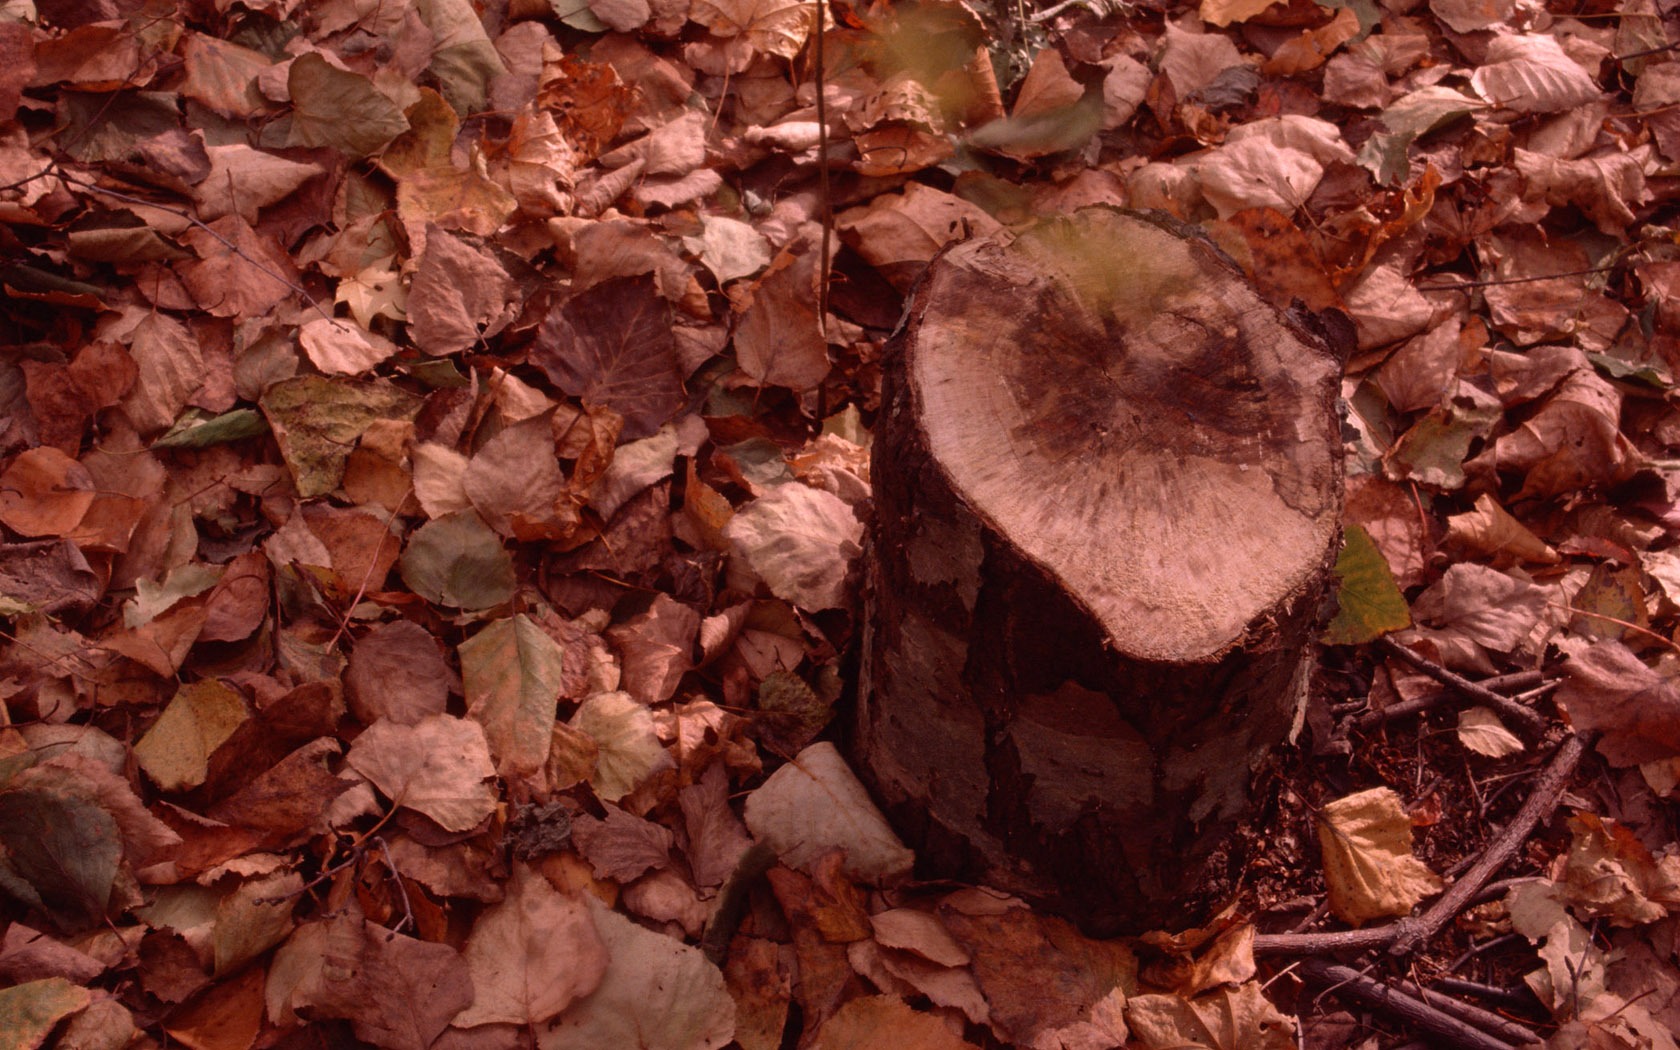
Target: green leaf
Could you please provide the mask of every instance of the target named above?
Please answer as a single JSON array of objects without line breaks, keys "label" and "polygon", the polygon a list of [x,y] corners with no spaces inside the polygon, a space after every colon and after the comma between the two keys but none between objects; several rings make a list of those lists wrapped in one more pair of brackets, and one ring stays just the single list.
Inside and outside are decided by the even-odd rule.
[{"label": "green leaf", "polygon": [[400,558],[401,577],[415,593],[437,604],[467,609],[483,609],[498,605],[512,596],[516,585],[512,561],[499,536],[472,510],[463,510],[437,518],[416,530]]},{"label": "green leaf", "polygon": [[1443,85],[1430,85],[1404,96],[1389,106],[1378,118],[1384,129],[1372,135],[1360,149],[1356,162],[1371,172],[1380,184],[1393,185],[1403,180],[1409,170],[1408,150],[1416,139],[1480,109],[1486,108],[1486,104]]},{"label": "green leaf", "polygon": [[562,648],[534,622],[523,614],[491,623],[458,647],[468,716],[483,725],[499,773],[506,777],[526,776],[540,772],[549,753],[562,684]]},{"label": "green leaf", "polygon": [[0,1050],[24,1050],[45,1045],[57,1025],[65,1018],[86,1008],[93,993],[59,976],[23,983],[0,992]]},{"label": "green leaf", "polygon": [[379,419],[410,421],[418,414],[422,399],[385,381],[357,382],[303,374],[271,385],[261,398],[260,405],[274,431],[283,456],[294,477],[299,495],[307,499],[328,494],[340,484],[349,456],[368,427]]},{"label": "green leaf", "polygon": [[1337,613],[1324,632],[1322,640],[1331,645],[1362,644],[1389,632],[1406,628],[1411,622],[1408,606],[1395,581],[1386,559],[1362,527],[1355,524],[1347,526],[1344,535],[1344,544],[1335,569],[1339,581]]},{"label": "green leaf", "polygon": [[821,698],[809,684],[793,672],[779,670],[769,673],[760,684],[757,694],[757,707],[764,715],[761,725],[766,746],[783,757],[791,758],[805,747],[826,727],[832,716],[832,698]]},{"label": "green leaf", "polygon": [[195,409],[183,414],[167,432],[152,443],[151,448],[202,448],[260,435],[268,430],[268,425],[256,409],[241,408],[213,416]]},{"label": "green leaf", "polygon": [[115,819],[108,812],[88,802],[43,790],[18,790],[0,794],[0,845],[4,850],[3,862],[14,877],[27,884],[48,908],[69,913],[68,918],[91,921],[103,918],[121,858],[121,839]]}]

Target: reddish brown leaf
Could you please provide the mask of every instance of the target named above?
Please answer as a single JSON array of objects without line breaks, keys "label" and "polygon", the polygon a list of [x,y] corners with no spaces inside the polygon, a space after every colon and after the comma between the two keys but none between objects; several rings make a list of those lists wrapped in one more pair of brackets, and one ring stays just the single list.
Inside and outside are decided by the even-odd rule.
[{"label": "reddish brown leaf", "polygon": [[624,440],[649,436],[678,410],[685,394],[678,366],[668,304],[656,294],[653,280],[644,276],[606,281],[554,308],[542,324],[531,358],[563,392],[591,404],[608,406],[625,418]]}]

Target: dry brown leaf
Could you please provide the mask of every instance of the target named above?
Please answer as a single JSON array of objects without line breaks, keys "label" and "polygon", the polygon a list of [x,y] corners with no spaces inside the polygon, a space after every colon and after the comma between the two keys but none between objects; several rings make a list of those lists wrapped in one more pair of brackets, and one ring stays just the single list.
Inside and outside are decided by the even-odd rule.
[{"label": "dry brown leaf", "polygon": [[555,307],[542,324],[531,358],[562,392],[591,404],[610,407],[625,419],[624,440],[648,437],[676,413],[684,398],[683,378],[678,369],[668,304],[657,294],[654,281],[646,276],[611,280],[595,286]]},{"label": "dry brown leaf", "polygon": [[771,593],[809,611],[841,607],[847,601],[847,575],[851,564],[861,552],[862,527],[851,508],[836,496],[798,483],[781,484],[737,512],[722,531],[734,551],[765,583]]},{"label": "dry brown leaf", "polygon": [[936,1017],[914,1011],[908,1004],[893,996],[875,996],[851,1000],[821,1025],[811,1045],[814,1050],[852,1050],[889,1045],[906,1050],[975,1050],[974,1046],[960,1037]]},{"label": "dry brown leaf", "polygon": [[1473,511],[1448,517],[1446,542],[1477,554],[1493,556],[1497,559],[1529,561],[1544,564],[1556,564],[1562,559],[1553,548],[1541,540],[1508,513],[1487,493],[1478,496]]},{"label": "dry brown leaf", "polygon": [[22,535],[32,537],[48,536],[61,537],[75,529],[95,500],[94,481],[88,470],[74,459],[55,448],[41,447],[25,451],[15,458],[0,476],[0,522]]},{"label": "dry brown leaf", "polygon": [[496,795],[488,781],[496,775],[482,728],[475,722],[444,714],[428,715],[410,726],[384,720],[376,722],[357,737],[347,758],[350,764],[377,787],[394,804],[423,814],[448,831],[469,831],[489,816],[496,803]]},{"label": "dry brown leaf", "polygon": [[1471,82],[1478,93],[1489,102],[1524,113],[1555,113],[1596,101],[1602,93],[1586,71],[1568,55],[1554,37],[1539,33],[1514,33],[1495,36],[1489,44],[1484,62],[1472,73]]},{"label": "dry brown leaf", "polygon": [[1645,665],[1621,641],[1589,642],[1567,637],[1558,643],[1570,659],[1564,664],[1565,680],[1555,697],[1577,731],[1596,731],[1602,734],[1596,748],[1614,766],[1628,766],[1680,757],[1680,690],[1665,676]]}]

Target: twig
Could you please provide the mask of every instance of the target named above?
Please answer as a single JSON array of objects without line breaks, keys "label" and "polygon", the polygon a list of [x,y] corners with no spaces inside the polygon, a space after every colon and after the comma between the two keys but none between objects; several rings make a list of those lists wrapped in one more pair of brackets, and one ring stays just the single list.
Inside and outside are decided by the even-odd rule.
[{"label": "twig", "polygon": [[[1443,992],[1476,997],[1512,1011],[1531,1010],[1540,1005],[1533,992],[1524,985],[1513,988],[1500,987],[1456,978],[1442,977],[1432,982],[1431,988]],[[1512,935],[1525,941],[1520,935]]]},{"label": "twig", "polygon": [[1463,695],[1487,705],[1516,724],[1517,730],[1532,738],[1538,738],[1545,730],[1545,721],[1539,713],[1464,677],[1414,652],[1388,635],[1378,639],[1378,646],[1432,678],[1458,691]]},{"label": "twig", "polygon": [[1397,923],[1384,926],[1357,930],[1322,932],[1274,934],[1257,934],[1253,943],[1254,955],[1311,955],[1385,947],[1397,936]]},{"label": "twig", "polygon": [[1519,1046],[1538,1041],[1538,1036],[1531,1029],[1497,1014],[1451,996],[1440,987],[1424,988],[1411,981],[1404,981],[1397,986],[1400,991],[1460,1020],[1508,1042]]},{"label": "twig", "polygon": [[1478,899],[1492,875],[1504,865],[1531,833],[1534,827],[1555,808],[1558,799],[1596,733],[1567,736],[1536,780],[1534,790],[1508,826],[1490,844],[1476,864],[1421,915],[1402,919],[1389,925],[1358,930],[1310,933],[1260,934],[1255,937],[1252,949],[1256,955],[1308,955],[1386,947],[1394,954],[1407,954]]},{"label": "twig", "polygon": [[1590,275],[1607,272],[1615,268],[1612,266],[1600,266],[1571,271],[1529,276],[1502,278],[1474,279],[1452,284],[1428,285],[1417,285],[1419,291],[1454,291],[1480,287],[1527,283],[1532,283],[1559,278]]},{"label": "twig", "polygon": [[1300,972],[1309,982],[1327,987],[1327,993],[1351,999],[1428,1035],[1430,1046],[1459,1048],[1463,1050],[1512,1050],[1519,1045],[1494,1036],[1420,1000],[1411,997],[1345,966],[1335,965],[1319,959],[1307,959],[1302,962]]},{"label": "twig", "polygon": [[[1356,728],[1367,729],[1386,722],[1429,710],[1455,696],[1463,696],[1454,689],[1444,689],[1361,714],[1353,721]],[[1479,684],[1483,687],[1502,694],[1522,692],[1540,686],[1532,695],[1543,695],[1555,688],[1556,684],[1543,684],[1543,677],[1540,671],[1524,671],[1487,679]]]},{"label": "twig", "polygon": [[1396,923],[1399,932],[1387,949],[1394,955],[1407,955],[1449,922],[1475,898],[1483,887],[1509,860],[1541,821],[1553,811],[1565,787],[1597,733],[1570,734],[1560,745],[1549,763],[1536,780],[1532,792],[1511,822],[1487,848],[1479,861],[1420,916],[1409,916]]},{"label": "twig", "polygon": [[822,212],[822,221],[817,298],[817,318],[819,335],[826,339],[830,275],[830,255],[833,221],[832,196],[829,182],[828,131],[825,72],[825,24],[827,17],[827,0],[817,0],[817,12],[814,45],[816,96],[816,112],[818,127],[818,173]]}]

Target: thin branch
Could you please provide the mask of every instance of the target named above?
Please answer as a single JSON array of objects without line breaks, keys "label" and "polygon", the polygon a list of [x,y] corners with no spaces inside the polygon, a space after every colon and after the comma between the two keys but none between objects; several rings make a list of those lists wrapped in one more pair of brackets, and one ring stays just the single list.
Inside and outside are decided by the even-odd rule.
[{"label": "thin branch", "polygon": [[323,317],[329,320],[335,320],[308,291],[247,254],[221,234],[199,219],[180,210],[152,201],[100,186],[60,169],[59,177],[65,181],[82,187],[95,194],[108,196],[132,204],[161,210],[184,220],[205,232],[219,242],[236,256],[266,276],[287,287]]},{"label": "thin branch", "polygon": [[1388,950],[1393,955],[1408,955],[1466,908],[1491,878],[1511,859],[1541,821],[1553,812],[1563,791],[1597,733],[1575,733],[1565,738],[1546,767],[1539,776],[1528,798],[1507,827],[1489,845],[1478,862],[1421,915],[1402,919],[1397,923],[1398,933]]},{"label": "thin branch", "polygon": [[1464,677],[1414,652],[1387,635],[1378,639],[1378,645],[1385,651],[1396,656],[1433,679],[1458,691],[1465,696],[1487,705],[1516,724],[1517,729],[1532,739],[1540,736],[1545,730],[1546,721],[1539,713]]},{"label": "thin branch", "polygon": [[1509,1042],[1345,966],[1335,965],[1319,959],[1307,959],[1302,962],[1299,973],[1310,983],[1326,987],[1326,993],[1347,998],[1401,1022],[1427,1035],[1431,1046],[1455,1048],[1459,1050],[1512,1050],[1521,1044]]},{"label": "thin branch", "polygon": [[[1430,710],[1453,698],[1464,696],[1455,689],[1449,688],[1359,714],[1353,723],[1356,728],[1367,729],[1386,722]],[[1479,685],[1501,694],[1520,693],[1520,699],[1537,699],[1553,691],[1559,683],[1544,683],[1541,671],[1525,671],[1484,680]]]},{"label": "thin branch", "polygon": [[817,11],[814,47],[816,98],[816,112],[818,127],[818,173],[822,215],[817,300],[818,333],[826,340],[830,277],[830,256],[833,221],[832,197],[829,179],[828,132],[825,73],[825,25],[827,18],[826,0],[816,0]]},{"label": "thin branch", "polygon": [[1310,955],[1387,946],[1392,954],[1407,954],[1477,900],[1493,875],[1509,861],[1537,824],[1554,810],[1563,790],[1596,734],[1571,734],[1561,744],[1544,770],[1536,778],[1533,791],[1510,823],[1484,851],[1480,859],[1420,916],[1408,917],[1385,926],[1356,930],[1312,933],[1258,934],[1252,948],[1256,955]]},{"label": "thin branch", "polygon": [[1397,986],[1400,991],[1498,1038],[1519,1046],[1538,1041],[1536,1033],[1530,1029],[1498,1014],[1453,997],[1440,987],[1425,988],[1411,981],[1404,981]]},{"label": "thin branch", "polygon": [[1417,291],[1452,291],[1483,287],[1537,282],[1567,277],[1580,276],[1609,272],[1614,266],[1601,266],[1577,270],[1520,277],[1475,279],[1452,284],[1430,285],[1417,285]]}]

